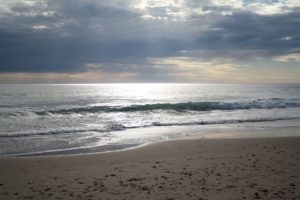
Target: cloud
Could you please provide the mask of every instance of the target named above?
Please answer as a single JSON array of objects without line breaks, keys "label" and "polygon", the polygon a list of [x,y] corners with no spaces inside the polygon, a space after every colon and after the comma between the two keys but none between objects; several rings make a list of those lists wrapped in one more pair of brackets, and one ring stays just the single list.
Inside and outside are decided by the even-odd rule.
[{"label": "cloud", "polygon": [[[194,62],[201,62],[202,68],[196,65],[205,74],[210,76],[209,71],[213,69],[224,77],[241,70],[240,62],[255,59],[273,59],[290,61],[293,59],[287,59],[286,55],[298,55],[300,51],[300,16],[299,1],[289,0],[270,1],[214,0],[168,0],[164,1],[152,0],[123,0],[109,1],[75,0],[71,1],[61,0],[0,0],[0,73],[47,73],[62,74],[71,73],[76,74],[80,73],[113,74],[126,73],[135,74],[134,79],[149,81],[170,80],[183,69],[182,64],[177,66],[173,63],[187,61],[187,66]],[[217,64],[220,68],[212,68],[211,64]],[[160,63],[164,61],[170,64]]]},{"label": "cloud", "polygon": [[[165,57],[167,58],[154,59],[150,61],[158,67],[169,68],[168,75],[174,77],[178,80],[182,80],[190,82],[200,81],[205,82],[213,81],[216,82],[229,81],[230,79],[229,77],[239,76],[242,72],[238,69],[242,66],[239,64],[233,64],[231,59],[216,58],[212,61],[207,61],[196,59],[192,59],[188,57]],[[169,70],[172,69],[174,70]]]},{"label": "cloud", "polygon": [[300,6],[300,2],[296,0],[288,0],[268,1],[263,1],[259,0],[261,1],[249,1],[245,8],[245,9],[250,10],[251,10],[256,13],[262,15],[270,15],[286,13],[293,12],[293,9]]},{"label": "cloud", "polygon": [[[300,12],[296,12],[271,16],[264,16],[253,13],[245,12],[239,12],[229,16],[228,16],[217,22],[214,26],[215,30],[209,30],[202,33],[198,38],[199,49],[204,46],[210,50],[215,51],[216,55],[222,55],[232,57],[239,59],[262,57],[268,57],[285,54],[293,52],[299,52],[300,42],[300,27],[296,25],[300,22]],[[289,38],[289,40],[282,40],[282,38]]]},{"label": "cloud", "polygon": [[296,54],[291,54],[279,56],[274,57],[273,59],[274,61],[285,62],[292,62],[290,61],[295,62],[300,62],[300,53],[294,53]]},{"label": "cloud", "polygon": [[102,82],[109,83],[117,81],[122,82],[129,82],[137,75],[133,73],[113,73],[99,72],[87,71],[89,72],[77,73],[51,73],[47,72],[39,73],[27,73],[29,72],[21,73],[0,73],[0,83],[42,83],[46,82],[47,83],[58,83],[56,82],[63,83],[93,83]]}]

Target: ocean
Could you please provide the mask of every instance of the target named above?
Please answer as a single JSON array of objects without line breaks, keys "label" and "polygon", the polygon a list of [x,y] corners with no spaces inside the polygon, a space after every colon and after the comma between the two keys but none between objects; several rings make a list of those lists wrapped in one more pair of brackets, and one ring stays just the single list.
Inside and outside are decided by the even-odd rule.
[{"label": "ocean", "polygon": [[207,138],[214,137],[237,137],[296,136],[300,136],[300,132],[274,131],[275,128],[300,128],[300,84],[285,85],[205,84],[21,84],[0,84],[0,156],[48,155],[52,154],[56,155],[78,153],[100,152],[121,150],[136,147],[141,145],[173,139],[191,137]]}]

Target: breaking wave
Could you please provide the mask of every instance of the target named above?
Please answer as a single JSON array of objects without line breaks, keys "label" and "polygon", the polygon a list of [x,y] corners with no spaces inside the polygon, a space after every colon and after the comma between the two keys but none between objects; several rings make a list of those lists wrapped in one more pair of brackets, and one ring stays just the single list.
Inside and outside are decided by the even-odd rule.
[{"label": "breaking wave", "polygon": [[105,133],[113,131],[121,131],[128,127],[126,127],[121,124],[115,123],[111,123],[102,128],[81,128],[61,129],[54,130],[42,131],[25,132],[17,133],[12,133],[0,134],[0,138],[17,137],[22,137],[39,136],[54,135],[78,133],[96,132],[101,133]]},{"label": "breaking wave", "polygon": [[250,123],[253,122],[261,122],[274,121],[287,120],[300,119],[300,118],[294,117],[284,117],[278,118],[275,117],[271,118],[265,118],[249,119],[245,119],[237,120],[239,119],[227,120],[222,120],[210,121],[210,120],[183,122],[154,122],[148,125],[134,126],[127,126],[120,124],[112,124],[106,127],[102,128],[95,128],[89,129],[91,128],[81,129],[65,129],[53,130],[42,132],[32,132],[16,133],[0,134],[0,138],[15,138],[20,137],[43,136],[50,135],[69,134],[93,132],[104,134],[101,137],[105,137],[105,133],[107,133],[115,131],[120,131],[128,129],[144,128],[148,127],[167,126],[184,126],[203,125],[226,124]]},{"label": "breaking wave", "polygon": [[252,119],[230,120],[212,121],[202,121],[184,122],[180,122],[168,123],[163,122],[163,123],[159,122],[155,122],[151,125],[156,126],[179,126],[198,125],[205,125],[224,124],[235,124],[242,123],[261,122],[267,122],[285,120],[289,120],[300,119],[296,117],[284,117],[282,118],[264,118]]},{"label": "breaking wave", "polygon": [[169,110],[182,112],[187,111],[201,111],[224,110],[233,110],[256,109],[266,109],[287,108],[300,107],[300,99],[296,98],[287,99],[281,98],[273,98],[269,99],[257,99],[252,101],[246,102],[196,102],[174,103],[175,104],[169,103],[147,104],[124,106],[125,107],[115,106],[96,106],[80,107],[54,110],[38,111],[34,113],[38,115],[61,114],[76,114],[87,113],[110,112],[141,112],[146,111],[165,110]]}]

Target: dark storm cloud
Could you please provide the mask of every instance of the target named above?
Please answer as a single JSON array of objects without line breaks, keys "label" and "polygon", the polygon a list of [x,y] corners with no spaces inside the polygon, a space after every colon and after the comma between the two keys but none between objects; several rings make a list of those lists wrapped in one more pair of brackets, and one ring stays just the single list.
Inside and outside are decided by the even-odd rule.
[{"label": "dark storm cloud", "polygon": [[216,29],[202,32],[195,41],[194,50],[208,50],[202,55],[209,58],[218,57],[228,57],[238,59],[242,59],[260,57],[270,57],[292,53],[296,53],[300,51],[300,10],[295,10],[294,12],[285,14],[280,14],[269,16],[259,15],[249,12],[239,12],[223,18],[212,26]]},{"label": "dark storm cloud", "polygon": [[[0,20],[0,71],[5,72],[75,72],[86,71],[89,63],[95,64],[97,70],[112,72],[120,72],[125,71],[141,73],[145,78],[149,74],[156,71],[147,58],[156,58],[188,55],[206,59],[224,57],[238,59],[261,57],[269,57],[291,53],[299,52],[300,30],[299,26],[300,20],[300,11],[295,9],[288,13],[265,16],[242,10],[237,11],[228,7],[217,7],[209,6],[203,7],[203,11],[210,11],[205,16],[193,15],[177,21],[156,19],[143,20],[144,13],[129,7],[129,1],[100,2],[75,0],[71,1],[51,1],[37,4],[31,7],[25,4],[17,4],[11,8],[11,12],[2,14]],[[150,8],[151,14],[163,17],[170,17],[164,13],[164,8]],[[221,11],[231,11],[233,15],[223,16]],[[191,7],[195,6],[195,1],[188,1]]]}]

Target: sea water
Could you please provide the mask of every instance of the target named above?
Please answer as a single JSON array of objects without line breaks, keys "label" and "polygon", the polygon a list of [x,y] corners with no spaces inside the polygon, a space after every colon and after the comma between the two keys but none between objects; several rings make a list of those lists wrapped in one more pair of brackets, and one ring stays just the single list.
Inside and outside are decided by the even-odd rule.
[{"label": "sea water", "polygon": [[[287,85],[248,85],[226,84],[22,84],[1,84],[0,89],[0,155],[28,155],[73,153],[101,151],[110,151],[124,149],[144,144],[182,137],[193,133],[194,136],[208,137],[218,132],[223,132],[218,136],[223,137],[233,132],[236,138],[245,130],[251,130],[248,136],[254,135],[256,129],[265,129],[291,127],[300,127],[300,85],[295,84]],[[269,135],[278,136],[271,130]],[[289,133],[282,132],[279,137]]]}]

